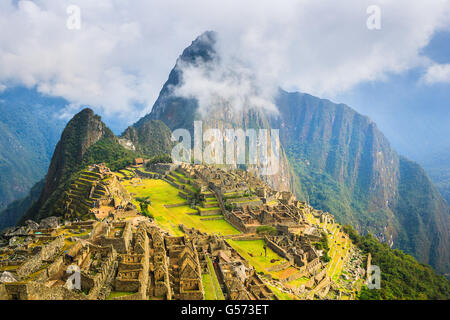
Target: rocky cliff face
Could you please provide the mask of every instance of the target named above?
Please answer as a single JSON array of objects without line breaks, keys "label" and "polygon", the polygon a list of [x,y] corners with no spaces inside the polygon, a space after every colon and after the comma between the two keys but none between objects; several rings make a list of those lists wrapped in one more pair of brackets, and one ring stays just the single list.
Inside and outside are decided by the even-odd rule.
[{"label": "rocky cliff face", "polygon": [[310,95],[280,91],[277,101],[280,115],[272,120],[272,126],[281,128],[281,142],[287,146],[298,146],[296,151],[308,159],[311,167],[317,170],[326,172],[339,182],[347,185],[352,192],[369,191],[370,199],[374,206],[388,208],[390,203],[396,198],[396,187],[398,183],[399,169],[399,158],[385,137],[371,120],[359,114],[347,106],[334,104],[327,100],[319,99]]},{"label": "rocky cliff face", "polygon": [[125,147],[137,151],[150,157],[162,154],[168,154],[170,155],[173,144],[171,140],[171,130],[161,120],[148,120],[138,127],[130,126],[124,132],[121,137],[121,144]]},{"label": "rocky cliff face", "polygon": [[67,125],[63,132],[60,140],[56,146],[46,178],[46,183],[41,197],[45,199],[55,190],[60,183],[63,176],[75,166],[81,163],[84,155],[90,146],[94,144],[106,135],[114,137],[112,133],[101,120],[99,116],[95,115],[91,109],[85,109],[73,117],[73,118]]},{"label": "rocky cliff face", "polygon": [[73,117],[69,122],[63,132],[60,140],[57,144],[47,173],[44,187],[38,201],[34,204],[22,219],[29,218],[33,219],[45,217],[49,209],[54,201],[48,201],[61,184],[69,178],[72,173],[82,165],[83,161],[83,157],[89,148],[103,138],[117,139],[111,131],[91,109],[84,109]]},{"label": "rocky cliff face", "polygon": [[64,127],[64,121],[57,116],[68,103],[64,99],[47,97],[40,94],[34,89],[30,89],[19,87],[13,87],[0,92],[0,211],[4,209],[9,203],[26,195],[34,184],[43,178],[49,165],[53,150]]},{"label": "rocky cliff face", "polygon": [[29,193],[25,198],[17,200],[9,204],[0,214],[0,232],[4,229],[15,225],[26,211],[37,201],[38,201],[43,188],[45,184],[45,180],[41,180],[32,187]]},{"label": "rocky cliff face", "polygon": [[400,175],[397,198],[392,207],[395,213],[401,227],[397,239],[396,247],[402,248],[420,258],[420,261],[426,261],[440,271],[449,275],[450,265],[449,216],[450,211],[447,203],[433,185],[423,168],[418,164],[400,156],[400,163],[399,167]]},{"label": "rocky cliff face", "polygon": [[[288,151],[292,167],[296,167],[298,190],[311,199],[312,204],[336,214],[341,222],[354,224],[360,231],[374,233],[380,239],[417,257],[420,261],[429,263],[442,272],[449,272],[449,208],[420,166],[401,157],[395,152],[386,138],[371,120],[359,114],[345,105],[337,104],[305,94],[280,91],[277,101],[277,106],[280,112],[279,116],[271,118],[271,126],[280,128],[281,141]],[[331,183],[335,189],[327,189]]]},{"label": "rocky cliff face", "polygon": [[[183,72],[179,65],[189,65],[214,63],[217,57],[214,46],[216,36],[214,32],[206,32],[199,37],[187,48],[183,52],[177,61],[161,91],[158,98],[153,107],[151,113],[147,115],[134,124],[134,129],[138,131],[142,128],[148,125],[151,121],[160,120],[166,124],[172,131],[179,128],[183,128],[189,130],[193,138],[194,120],[201,120],[203,123],[203,130],[212,128],[223,130],[232,128],[253,129],[271,129],[267,115],[260,110],[254,109],[249,109],[244,112],[238,112],[234,111],[227,101],[221,101],[220,105],[210,105],[207,114],[201,114],[198,110],[198,101],[194,98],[191,99],[178,96],[173,92],[179,85],[183,83]],[[291,170],[284,149],[280,149],[280,162],[278,174],[262,176],[265,181],[275,189],[280,190],[294,190],[294,185]],[[122,136],[130,136],[133,131],[129,129]]]},{"label": "rocky cliff face", "polygon": [[[172,130],[179,128],[192,129],[194,120],[204,120],[203,125],[211,128],[279,128],[282,147],[280,175],[268,179],[273,188],[294,190],[299,198],[309,201],[313,206],[334,213],[342,223],[350,223],[363,232],[372,232],[380,239],[415,256],[422,262],[430,263],[440,272],[449,272],[448,207],[433,187],[427,176],[419,173],[420,167],[408,166],[393,149],[386,138],[371,120],[346,106],[300,93],[290,93],[280,90],[276,102],[279,111],[278,115],[250,109],[234,114],[225,101],[220,106],[212,107],[206,115],[199,114],[197,100],[177,96],[174,91],[183,81],[183,74],[179,64],[207,64],[216,58],[214,33],[208,32],[199,37],[181,55],[163,87],[151,113],[137,122],[134,127],[139,128],[149,121],[157,119],[162,121]],[[423,192],[427,195],[419,203],[413,194]],[[430,187],[423,189],[416,185],[418,180]],[[408,207],[406,203],[415,203],[414,208]],[[411,171],[417,179],[410,179]]]}]

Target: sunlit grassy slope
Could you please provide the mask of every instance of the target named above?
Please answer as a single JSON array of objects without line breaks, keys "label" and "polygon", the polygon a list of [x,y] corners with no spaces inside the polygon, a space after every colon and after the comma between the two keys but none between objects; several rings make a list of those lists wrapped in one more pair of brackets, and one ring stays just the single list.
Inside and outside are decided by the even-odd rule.
[{"label": "sunlit grassy slope", "polygon": [[[136,180],[128,180],[121,182],[132,195],[134,200],[138,197],[148,197],[151,201],[151,206],[149,206],[149,212],[152,214],[159,225],[166,230],[175,235],[183,235],[178,226],[182,224],[189,228],[194,227],[200,231],[225,235],[237,234],[240,232],[220,216],[210,216],[206,218],[216,217],[221,219],[217,220],[207,220],[203,217],[196,215],[197,210],[192,208],[188,205],[183,205],[172,208],[167,208],[163,205],[169,205],[185,203],[187,201],[178,195],[179,190],[174,187],[165,181],[157,179],[142,179],[142,183]],[[133,200],[135,205],[139,205],[137,201]]]}]

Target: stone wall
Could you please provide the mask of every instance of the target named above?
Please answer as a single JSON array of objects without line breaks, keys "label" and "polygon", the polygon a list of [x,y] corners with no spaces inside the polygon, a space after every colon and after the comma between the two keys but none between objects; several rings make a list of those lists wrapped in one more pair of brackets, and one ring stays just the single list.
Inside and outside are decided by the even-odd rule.
[{"label": "stone wall", "polygon": [[162,176],[158,173],[151,173],[143,171],[139,169],[138,168],[135,172],[140,176],[144,178],[153,179],[160,179],[161,177]]},{"label": "stone wall", "polygon": [[60,236],[50,243],[42,247],[42,249],[40,252],[29,259],[22,265],[17,269],[17,275],[22,278],[26,276],[35,272],[42,267],[43,264],[47,261],[49,261],[55,257],[64,246],[65,242],[64,241],[64,237]]},{"label": "stone wall", "polygon": [[156,172],[163,175],[167,173],[166,172],[175,170],[179,165],[178,164],[164,163],[159,163],[157,164],[153,164],[148,167],[148,170],[154,172]]},{"label": "stone wall", "polygon": [[265,239],[267,246],[280,256],[286,259],[291,263],[293,263],[293,258],[289,255],[286,252],[286,251],[270,240],[266,237],[265,238]]},{"label": "stone wall", "polygon": [[283,284],[284,283],[296,280],[302,277],[307,275],[307,272],[303,271],[304,272],[297,272],[293,274],[282,280]]},{"label": "stone wall", "polygon": [[116,278],[114,283],[116,292],[117,291],[124,292],[138,292],[140,288],[141,284],[141,280],[139,279],[124,279]]},{"label": "stone wall", "polygon": [[8,295],[4,284],[0,284],[0,300],[8,300]]},{"label": "stone wall", "polygon": [[137,293],[130,295],[118,296],[120,297],[111,298],[111,300],[143,300],[142,294],[138,292]]},{"label": "stone wall", "polygon": [[[104,247],[113,246],[115,250],[119,253],[124,254],[128,251],[132,236],[131,224],[127,222],[125,224],[124,222],[123,230],[122,234],[120,238],[111,238],[104,235],[100,237],[99,242],[100,245]],[[118,223],[114,223],[110,228],[112,228],[118,225]]]},{"label": "stone wall", "polygon": [[172,208],[179,207],[183,206],[188,205],[191,203],[187,201],[185,202],[173,204],[164,204],[163,206],[166,208]]},{"label": "stone wall", "polygon": [[10,300],[82,300],[87,298],[85,296],[71,291],[64,287],[58,287],[50,288],[40,283],[36,282],[31,282],[27,283],[13,283],[5,285],[7,294],[8,295],[7,299]]}]

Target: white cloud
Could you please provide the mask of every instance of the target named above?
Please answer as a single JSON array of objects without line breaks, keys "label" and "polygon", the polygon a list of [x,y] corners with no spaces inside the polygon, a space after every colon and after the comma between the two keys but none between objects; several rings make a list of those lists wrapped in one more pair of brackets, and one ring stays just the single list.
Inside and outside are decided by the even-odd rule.
[{"label": "white cloud", "polygon": [[197,98],[199,105],[199,110],[201,115],[205,115],[216,110],[225,108],[228,112],[236,114],[247,108],[261,108],[269,112],[278,112],[273,100],[276,92],[276,86],[270,85],[263,85],[263,79],[257,79],[258,73],[248,67],[242,62],[236,59],[226,59],[230,57],[226,56],[214,57],[213,60],[205,63],[198,61],[194,65],[179,61],[177,67],[183,74],[182,84],[173,90],[174,95],[190,98]]},{"label": "white cloud", "polygon": [[432,64],[427,70],[425,74],[422,78],[421,80],[427,84],[444,83],[450,83],[450,64]]},{"label": "white cloud", "polygon": [[[425,3],[421,0],[321,1],[311,0],[293,1],[253,0],[243,1],[233,0],[225,1],[193,0],[189,1],[161,0],[146,1],[140,0],[117,1],[113,0],[48,0],[22,1],[2,0],[0,6],[0,81],[6,85],[15,84],[36,85],[41,92],[65,97],[74,105],[91,105],[97,107],[107,117],[114,117],[129,123],[150,109],[178,55],[197,36],[206,30],[215,30],[220,34],[219,51],[229,61],[238,56],[244,75],[252,71],[254,82],[250,84],[248,76],[238,78],[240,85],[250,87],[253,97],[270,104],[269,94],[278,85],[289,90],[299,90],[313,94],[329,97],[350,89],[361,82],[382,79],[390,73],[397,73],[428,63],[419,53],[436,30],[449,27],[449,0],[430,0]],[[240,95],[236,82],[222,81],[220,77],[231,73],[222,67],[223,75],[216,75],[212,83],[203,83],[210,90],[224,92],[225,96],[235,97],[235,104],[244,103],[248,97]],[[381,9],[381,30],[368,30],[366,26],[367,6],[378,4]],[[81,8],[81,30],[66,29],[67,5],[76,4]],[[198,78],[202,76],[202,70],[193,70],[189,76]]]}]

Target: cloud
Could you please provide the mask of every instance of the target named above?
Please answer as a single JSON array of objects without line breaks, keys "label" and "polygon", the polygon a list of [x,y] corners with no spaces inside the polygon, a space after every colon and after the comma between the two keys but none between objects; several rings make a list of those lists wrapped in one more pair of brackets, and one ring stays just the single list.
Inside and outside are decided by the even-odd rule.
[{"label": "cloud", "polygon": [[[449,28],[449,0],[429,0],[425,6],[422,0],[324,1],[307,0],[297,1],[248,0],[244,2],[236,0],[222,1],[193,0],[189,1],[161,0],[148,1],[130,0],[76,0],[41,0],[29,1],[5,0],[0,3],[0,83],[7,86],[18,84],[37,87],[41,92],[66,98],[73,105],[92,105],[107,118],[123,119],[124,126],[149,111],[179,54],[193,39],[206,30],[216,30],[220,36],[217,49],[228,63],[238,58],[239,64],[218,65],[218,74],[205,74],[204,70],[189,70],[187,77],[198,81],[189,88],[204,99],[210,99],[220,93],[232,99],[237,106],[250,100],[270,108],[270,94],[278,85],[288,90],[298,90],[325,97],[330,97],[350,89],[361,82],[386,79],[391,73],[398,73],[430,63],[419,53],[437,30]],[[69,30],[66,26],[68,15],[65,9],[74,3],[81,8],[81,30]],[[367,7],[374,4],[381,7],[381,30],[367,30]],[[239,86],[249,88],[250,95],[239,95]],[[202,87],[212,92],[201,95]],[[201,81],[205,76],[213,82]],[[230,66],[239,68],[237,74]]]},{"label": "cloud", "polygon": [[[203,116],[218,109],[224,109],[233,114],[238,114],[244,110],[251,108],[256,109],[260,108],[271,113],[278,112],[273,100],[274,100],[277,88],[275,84],[264,84],[263,79],[257,79],[258,73],[233,56],[224,55],[219,52],[209,61],[198,60],[194,63],[189,63],[179,60],[176,67],[182,74],[182,83],[173,90],[173,95],[189,98],[196,98],[198,101],[200,114]],[[215,47],[214,43],[210,44]]]},{"label": "cloud", "polygon": [[428,68],[425,74],[421,79],[424,83],[428,84],[443,83],[450,83],[450,64],[434,64],[429,67]]}]

